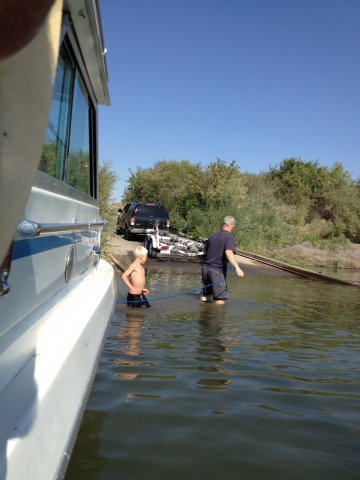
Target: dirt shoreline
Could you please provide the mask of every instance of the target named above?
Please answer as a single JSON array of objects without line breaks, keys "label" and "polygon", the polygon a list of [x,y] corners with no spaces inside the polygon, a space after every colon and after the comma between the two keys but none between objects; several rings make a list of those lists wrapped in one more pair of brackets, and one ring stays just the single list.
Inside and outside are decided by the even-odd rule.
[{"label": "dirt shoreline", "polygon": [[[239,254],[235,257],[241,267],[260,268],[264,270],[272,270],[274,274],[278,275],[291,273],[305,276],[311,278],[316,278],[322,280],[350,285],[360,285],[360,278],[344,278],[334,275],[325,275],[321,272],[316,271],[316,266],[312,269],[308,269],[285,263],[261,256],[251,254],[247,255],[247,252],[242,252],[244,255]],[[126,240],[121,236],[114,233],[109,233],[106,240],[106,247],[104,256],[108,258],[117,268],[124,271],[132,260],[135,247],[143,244],[141,237],[131,240]],[[197,257],[188,257],[180,255],[166,255],[162,254],[155,259],[148,259],[147,265],[152,268],[168,269],[170,271],[176,271],[180,273],[186,271],[200,271],[201,258]]]}]

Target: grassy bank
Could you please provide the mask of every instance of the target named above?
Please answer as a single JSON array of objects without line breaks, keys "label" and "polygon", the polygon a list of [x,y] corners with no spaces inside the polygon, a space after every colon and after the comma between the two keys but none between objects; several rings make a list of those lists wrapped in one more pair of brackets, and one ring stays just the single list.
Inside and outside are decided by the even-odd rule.
[{"label": "grassy bank", "polygon": [[271,256],[277,259],[284,262],[307,268],[316,267],[322,267],[348,269],[360,271],[360,244],[347,243],[344,245],[325,245],[321,247],[315,246],[308,242],[305,242],[301,244],[277,249]]}]

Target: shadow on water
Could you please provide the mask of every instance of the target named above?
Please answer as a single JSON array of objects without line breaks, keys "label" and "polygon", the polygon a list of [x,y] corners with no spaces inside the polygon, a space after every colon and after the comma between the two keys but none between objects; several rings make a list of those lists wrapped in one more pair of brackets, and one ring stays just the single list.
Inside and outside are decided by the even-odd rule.
[{"label": "shadow on water", "polygon": [[72,459],[66,474],[66,479],[71,480],[95,480],[99,478],[99,472],[108,464],[108,459],[99,454],[101,442],[99,435],[102,429],[104,420],[106,417],[106,413],[91,410],[87,410],[84,415],[78,437],[72,455]]}]

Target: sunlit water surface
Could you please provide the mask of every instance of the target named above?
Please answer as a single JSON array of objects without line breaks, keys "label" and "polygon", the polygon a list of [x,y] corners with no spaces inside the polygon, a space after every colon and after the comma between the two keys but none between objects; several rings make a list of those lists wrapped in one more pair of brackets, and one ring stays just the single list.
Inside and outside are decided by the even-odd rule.
[{"label": "sunlit water surface", "polygon": [[66,477],[73,480],[109,479],[114,480],[195,480],[206,479],[343,480],[360,478],[360,312],[359,288],[336,285],[305,279],[275,270],[244,267],[246,277],[242,281],[230,273],[229,286],[231,297],[225,306],[199,303],[198,296],[200,280],[198,265],[185,269],[180,265],[169,268],[152,262],[147,271],[151,308],[136,311],[125,307],[126,289],[118,278],[118,304],[114,313],[87,408]]}]

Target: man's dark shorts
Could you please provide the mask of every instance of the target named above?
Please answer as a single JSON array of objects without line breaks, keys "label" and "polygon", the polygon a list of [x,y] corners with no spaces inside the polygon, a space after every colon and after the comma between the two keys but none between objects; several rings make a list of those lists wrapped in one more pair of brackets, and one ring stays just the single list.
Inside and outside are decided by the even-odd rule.
[{"label": "man's dark shorts", "polygon": [[218,269],[213,268],[203,264],[202,269],[203,295],[213,295],[214,300],[224,300],[228,299],[228,293],[226,280],[222,271]]},{"label": "man's dark shorts", "polygon": [[127,299],[127,306],[131,308],[151,307],[148,301],[145,296],[146,295],[140,294],[132,294],[128,292]]}]

